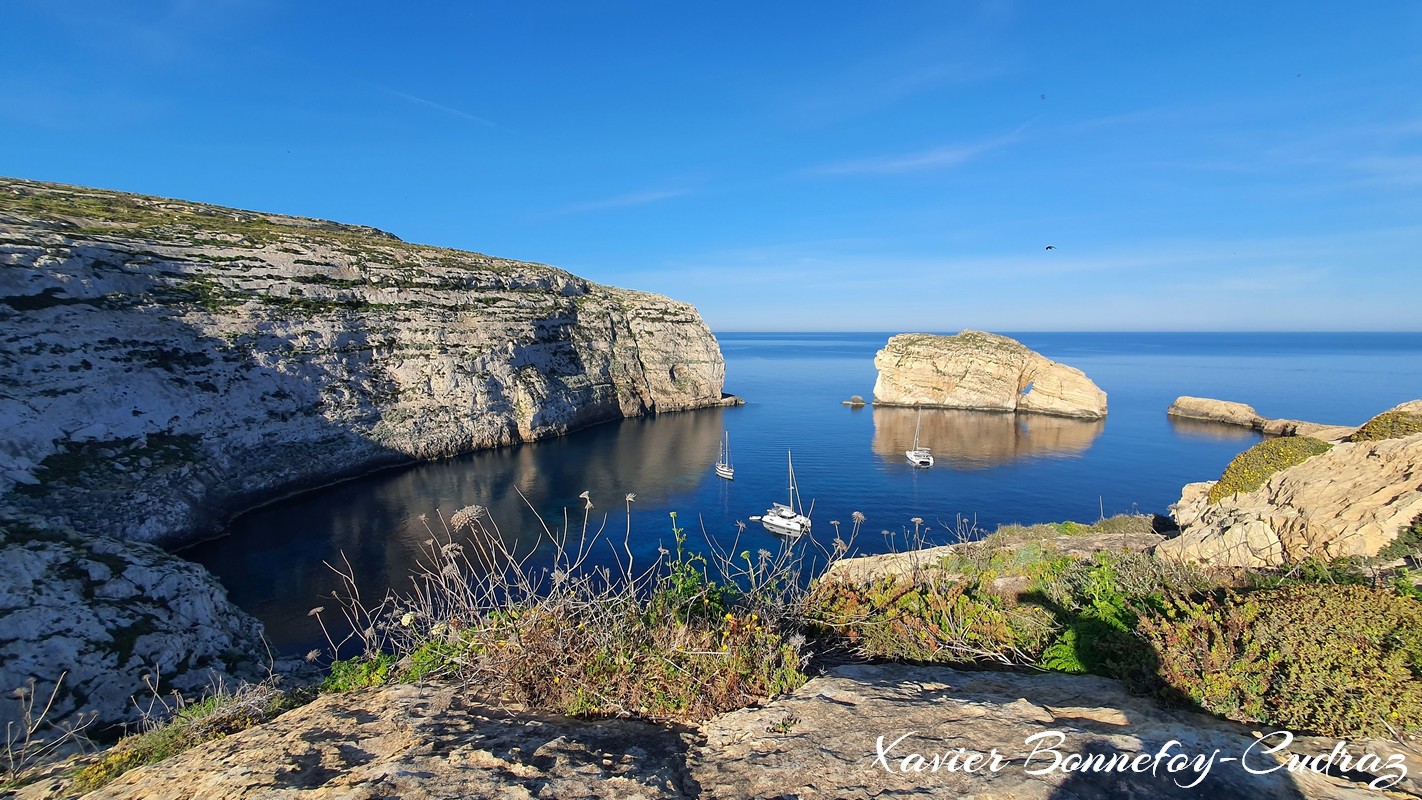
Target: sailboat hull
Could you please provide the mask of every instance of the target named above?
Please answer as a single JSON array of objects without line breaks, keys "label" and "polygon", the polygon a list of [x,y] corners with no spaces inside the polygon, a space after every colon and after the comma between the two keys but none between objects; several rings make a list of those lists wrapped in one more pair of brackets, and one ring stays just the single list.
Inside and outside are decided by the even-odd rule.
[{"label": "sailboat hull", "polygon": [[811,521],[807,516],[797,513],[787,506],[777,503],[772,506],[760,520],[765,528],[773,533],[792,538],[796,538],[810,531]]},{"label": "sailboat hull", "polygon": [[734,468],[731,463],[729,439],[729,432],[726,432],[725,437],[721,445],[721,450],[719,458],[714,467],[715,474],[722,478],[729,480],[734,480]]}]

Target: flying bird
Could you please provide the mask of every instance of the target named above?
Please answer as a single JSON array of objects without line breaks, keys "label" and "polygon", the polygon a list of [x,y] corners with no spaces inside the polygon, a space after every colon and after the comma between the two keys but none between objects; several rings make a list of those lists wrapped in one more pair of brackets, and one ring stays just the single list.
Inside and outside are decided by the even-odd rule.
[{"label": "flying bird", "polygon": [[1051,245],[1047,245],[1044,249],[1049,251],[1057,249],[1055,248],[1057,247]]}]

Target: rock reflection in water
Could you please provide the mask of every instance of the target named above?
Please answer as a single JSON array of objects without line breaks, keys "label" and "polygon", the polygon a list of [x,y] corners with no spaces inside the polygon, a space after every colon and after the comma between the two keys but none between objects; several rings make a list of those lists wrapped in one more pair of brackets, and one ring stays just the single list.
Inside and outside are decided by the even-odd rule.
[{"label": "rock reflection in water", "polygon": [[[939,409],[924,409],[921,413],[920,445],[931,449],[938,467],[965,470],[983,469],[1028,457],[1069,456],[1084,453],[1104,430],[1105,420],[1082,420],[1045,415]],[[920,412],[913,408],[893,407],[875,407],[873,411],[874,433],[872,447],[876,455],[887,460],[907,463],[904,454],[913,444],[915,428]]]},{"label": "rock reflection in water", "polygon": [[1261,438],[1252,428],[1226,423],[1191,419],[1168,415],[1166,416],[1174,432],[1178,435],[1189,437],[1225,441],[1239,441]]},{"label": "rock reflection in water", "polygon": [[[408,590],[424,543],[435,530],[443,541],[445,528],[440,521],[466,505],[484,505],[507,545],[526,553],[538,543],[542,529],[530,504],[553,531],[563,527],[566,508],[568,526],[579,532],[583,525],[582,491],[588,491],[594,505],[589,526],[595,531],[608,513],[608,532],[595,555],[607,562],[610,542],[622,547],[626,494],[634,492],[648,506],[695,487],[717,459],[723,415],[715,410],[661,415],[600,425],[574,436],[480,452],[329,487],[238,517],[226,536],[185,549],[180,554],[205,565],[228,587],[232,601],[265,621],[269,639],[284,652],[323,645],[319,628],[306,611],[324,604],[328,622],[341,619],[329,597],[341,582],[322,562],[340,565],[348,558],[367,605],[383,596],[387,588]],[[632,543],[639,562],[647,565],[656,554]]]}]

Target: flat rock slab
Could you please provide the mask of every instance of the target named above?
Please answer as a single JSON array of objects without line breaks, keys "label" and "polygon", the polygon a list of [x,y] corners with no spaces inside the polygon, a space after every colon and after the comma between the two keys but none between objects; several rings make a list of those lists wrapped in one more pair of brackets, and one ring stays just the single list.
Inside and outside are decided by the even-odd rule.
[{"label": "flat rock slab", "polygon": [[[1033,675],[897,665],[844,666],[765,707],[724,714],[705,725],[706,743],[693,753],[691,771],[707,797],[847,798],[940,797],[1066,800],[1073,798],[1211,798],[1217,800],[1276,798],[1381,798],[1384,792],[1362,783],[1312,772],[1290,774],[1284,767],[1258,776],[1243,769],[1239,758],[1259,772],[1279,765],[1245,728],[1199,714],[1160,708],[1153,700],[1128,695],[1115,681],[1054,673]],[[1146,771],[1078,771],[1067,768],[1084,756],[1102,761],[1120,756]],[[1290,752],[1327,757],[1335,741],[1295,740]],[[1355,759],[1369,746],[1384,760],[1393,752],[1375,743],[1349,744]],[[1412,775],[1422,766],[1422,756],[1401,753]],[[972,754],[981,754],[975,773],[962,768]],[[1171,756],[1186,756],[1175,773],[1168,771]],[[1163,748],[1167,752],[1153,775],[1149,768]],[[941,768],[932,770],[934,756],[941,756]],[[951,769],[953,755],[959,755],[958,770]]]},{"label": "flat rock slab", "polygon": [[238,798],[406,798],[652,798],[697,796],[685,768],[686,740],[676,730],[622,719],[596,722],[522,713],[515,715],[488,706],[464,703],[453,686],[436,690],[399,686],[325,697],[259,727],[201,746],[161,763],[136,770],[87,797],[132,800],[192,800]]}]

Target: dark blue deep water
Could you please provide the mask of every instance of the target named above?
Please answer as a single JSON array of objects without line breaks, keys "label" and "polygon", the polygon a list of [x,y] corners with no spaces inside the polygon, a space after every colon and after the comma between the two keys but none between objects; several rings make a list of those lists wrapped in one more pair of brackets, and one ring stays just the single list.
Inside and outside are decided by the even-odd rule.
[{"label": "dark blue deep water", "polygon": [[[902,533],[918,516],[940,536],[962,519],[986,530],[1006,522],[1088,521],[1122,512],[1165,513],[1184,483],[1215,478],[1233,456],[1259,439],[1241,428],[1173,422],[1164,413],[1175,397],[1187,394],[1249,403],[1265,416],[1354,425],[1393,405],[1422,396],[1422,333],[1008,333],[1049,358],[1079,368],[1108,393],[1109,413],[1103,422],[968,412],[924,411],[921,438],[938,459],[933,469],[913,469],[902,456],[913,439],[915,414],[909,409],[852,409],[840,403],[855,394],[872,398],[875,353],[889,337],[884,333],[718,334],[727,363],[726,390],[747,399],[742,407],[670,414],[603,425],[552,441],[522,445],[379,473],[265,507],[235,519],[227,536],[181,552],[206,566],[227,586],[233,600],[265,622],[274,645],[291,652],[322,641],[307,613],[337,586],[323,562],[349,558],[370,597],[405,584],[417,549],[430,536],[418,518],[474,504],[485,505],[506,537],[535,542],[540,525],[519,491],[551,527],[583,525],[581,491],[590,491],[593,528],[604,525],[619,546],[629,525],[624,496],[635,492],[630,524],[633,553],[646,564],[671,540],[669,512],[674,511],[697,547],[705,534],[728,546],[736,535],[736,524],[786,498],[786,450],[792,452],[801,496],[813,509],[816,539],[833,539],[832,519],[848,525],[854,510],[868,518],[855,545],[867,552],[885,549],[884,530]],[[732,483],[712,474],[722,431],[730,431],[736,476]],[[777,549],[779,539],[749,523],[735,550]]]}]

